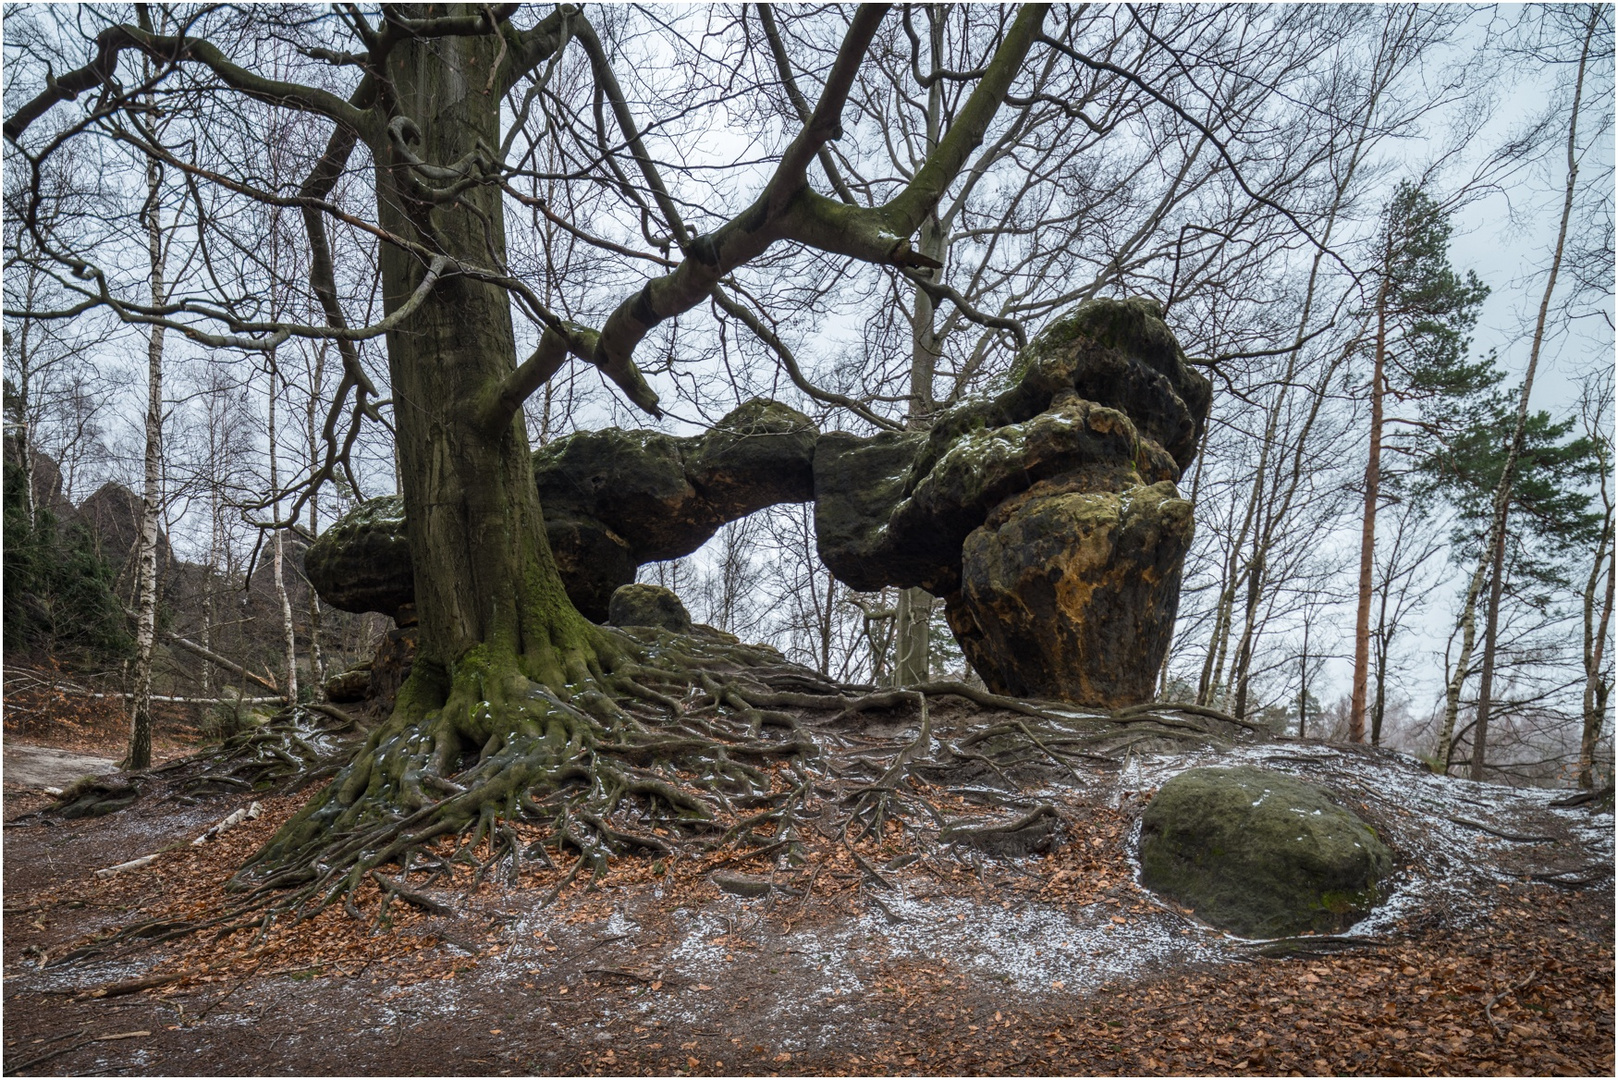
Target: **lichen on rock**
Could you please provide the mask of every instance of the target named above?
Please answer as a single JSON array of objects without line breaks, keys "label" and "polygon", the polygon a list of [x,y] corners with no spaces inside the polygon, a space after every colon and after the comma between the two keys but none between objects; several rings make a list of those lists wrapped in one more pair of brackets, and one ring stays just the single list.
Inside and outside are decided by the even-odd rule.
[{"label": "lichen on rock", "polygon": [[1191,769],[1164,783],[1143,814],[1140,845],[1141,884],[1192,908],[1200,920],[1247,937],[1278,937],[1302,932],[1338,932],[1368,914],[1380,896],[1380,884],[1392,869],[1392,855],[1369,824],[1335,802],[1323,788],[1279,773],[1250,766]]},{"label": "lichen on rock", "polygon": [[1111,708],[1151,699],[1160,661],[1171,640],[1184,558],[1192,536],[1192,508],[1168,481],[1121,491],[1085,489],[1096,482],[1080,474],[1040,485],[1003,505],[964,542],[961,589],[946,599],[946,613],[970,662],[993,691],[1012,695],[1053,697],[1095,707]]}]

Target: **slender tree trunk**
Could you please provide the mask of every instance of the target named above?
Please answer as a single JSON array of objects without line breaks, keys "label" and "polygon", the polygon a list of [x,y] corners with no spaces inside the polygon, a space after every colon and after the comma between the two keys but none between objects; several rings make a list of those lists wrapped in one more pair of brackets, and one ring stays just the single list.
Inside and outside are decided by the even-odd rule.
[{"label": "slender tree trunk", "polygon": [[1516,462],[1523,448],[1530,397],[1544,338],[1549,309],[1563,256],[1578,174],[1576,134],[1587,60],[1601,8],[1592,4],[1577,71],[1566,145],[1567,175],[1563,207],[1554,254],[1537,315],[1528,364],[1518,404],[1515,425],[1494,500],[1490,541],[1493,552],[1493,573],[1486,616],[1484,649],[1470,775],[1473,780],[1483,779],[1490,717],[1500,600],[1502,592],[1507,523]]},{"label": "slender tree trunk", "polygon": [[[162,390],[164,329],[155,324],[148,335],[148,394],[143,461],[144,474],[141,525],[137,549],[137,629],[129,747],[122,766],[130,771],[150,768],[152,735],[151,699],[153,650],[155,642],[157,599],[157,545],[162,496]],[[161,216],[161,171],[154,159],[147,166],[147,196],[142,212],[148,243],[150,298],[155,307],[166,300],[165,263]]]},{"label": "slender tree trunk", "polygon": [[[934,597],[921,588],[901,589],[896,603],[894,685],[910,685],[927,681],[930,675],[929,646]],[[931,298],[920,287],[915,289],[912,319],[912,354],[908,427],[922,431],[929,426],[934,405],[934,377],[940,349],[935,330],[935,309]],[[942,262],[946,254],[945,234],[935,210],[925,219],[918,237],[918,251],[928,258]],[[929,89],[925,153],[933,154],[942,136],[943,80],[937,81]],[[928,7],[931,61],[935,68],[942,67],[943,21],[934,8]],[[919,271],[937,281],[942,271],[926,269]]]},{"label": "slender tree trunk", "polygon": [[[1613,517],[1610,506],[1584,595],[1584,650],[1585,683],[1582,706],[1582,726],[1578,774],[1578,785],[1589,790],[1593,785],[1593,761],[1595,748],[1601,735],[1609,689],[1602,677],[1605,642],[1610,627],[1614,603]],[[1604,568],[1606,583],[1598,617],[1596,613],[1596,593]]]},{"label": "slender tree trunk", "polygon": [[1264,575],[1264,549],[1260,547],[1249,567],[1248,594],[1245,609],[1244,627],[1238,650],[1236,664],[1236,692],[1233,713],[1238,717],[1246,718],[1249,683],[1248,675]]},{"label": "slender tree trunk", "polygon": [[1464,684],[1471,673],[1476,641],[1476,615],[1478,602],[1490,563],[1490,553],[1486,550],[1480,557],[1469,582],[1458,621],[1461,634],[1461,649],[1446,686],[1444,717],[1435,756],[1439,762],[1439,772],[1446,775],[1449,771]]},{"label": "slender tree trunk", "polygon": [[[295,704],[298,700],[298,680],[296,642],[292,607],[285,583],[284,564],[284,530],[277,525],[272,536],[272,579],[281,614],[283,649],[284,686],[288,704]],[[279,496],[277,407],[278,368],[273,350],[269,357],[268,371],[269,381],[268,420],[269,450],[269,482],[272,495]],[[275,515],[279,518],[279,501],[277,497]]]},{"label": "slender tree trunk", "polygon": [[1378,623],[1375,636],[1375,664],[1374,687],[1371,706],[1371,742],[1373,746],[1380,746],[1383,722],[1385,714],[1387,664],[1390,646],[1391,632],[1387,625],[1387,595],[1385,589],[1380,596]]},{"label": "slender tree trunk", "polygon": [[[20,453],[19,465],[23,475],[23,495],[26,518],[31,532],[37,525],[34,458],[32,434],[31,372],[30,335],[32,319],[20,319],[15,342],[20,376],[14,389],[17,396],[18,434]],[[27,301],[30,309],[34,306],[34,271],[31,266],[27,271]],[[6,346],[13,345],[9,326],[4,332]]]},{"label": "slender tree trunk", "polygon": [[[307,591],[309,612],[308,639],[311,701],[323,701],[326,672],[321,640],[322,626],[322,613],[318,593],[311,586]],[[306,402],[305,421],[309,458],[312,469],[319,460],[320,448],[316,406],[322,392],[326,349],[323,345],[317,350],[309,394]],[[319,534],[319,488],[311,494],[308,506],[309,533],[312,537]]]},{"label": "slender tree trunk", "polygon": [[1349,719],[1349,740],[1356,743],[1364,742],[1368,672],[1370,656],[1369,621],[1373,590],[1375,530],[1380,484],[1381,434],[1382,430],[1388,289],[1387,274],[1392,255],[1390,235],[1383,256],[1383,280],[1379,288],[1376,309],[1377,322],[1371,390],[1371,411],[1368,458],[1364,476],[1364,495],[1355,632],[1355,653]]},{"label": "slender tree trunk", "polygon": [[1306,738],[1306,727],[1308,692],[1309,633],[1310,627],[1306,612],[1300,662],[1299,721],[1298,733],[1300,739]]}]

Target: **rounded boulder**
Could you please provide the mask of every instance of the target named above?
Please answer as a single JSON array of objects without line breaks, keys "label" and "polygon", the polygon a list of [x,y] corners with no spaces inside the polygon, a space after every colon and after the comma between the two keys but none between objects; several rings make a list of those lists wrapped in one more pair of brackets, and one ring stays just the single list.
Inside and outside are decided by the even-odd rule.
[{"label": "rounded boulder", "polygon": [[1379,899],[1381,882],[1393,868],[1392,855],[1367,823],[1335,802],[1323,788],[1282,774],[1250,766],[1196,768],[1177,775],[1162,786],[1143,814],[1140,847],[1143,885],[1192,908],[1203,921],[1246,937],[1277,937],[1304,933],[1341,931],[1367,914]]},{"label": "rounded boulder", "polygon": [[691,618],[677,594],[666,588],[648,583],[633,583],[619,587],[610,597],[608,623],[620,627],[656,627],[677,633],[689,633],[692,628]]}]

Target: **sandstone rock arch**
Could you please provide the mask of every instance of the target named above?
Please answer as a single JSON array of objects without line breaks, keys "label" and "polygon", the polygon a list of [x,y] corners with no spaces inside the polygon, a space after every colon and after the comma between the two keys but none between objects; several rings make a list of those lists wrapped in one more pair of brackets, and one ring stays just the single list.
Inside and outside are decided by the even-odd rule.
[{"label": "sandstone rock arch", "polygon": [[[1188,363],[1154,302],[1091,300],[1050,325],[1020,355],[1002,393],[950,406],[926,432],[819,433],[806,416],[771,400],[750,400],[699,437],[678,438],[650,431],[584,431],[536,451],[534,463],[547,534],[571,600],[588,618],[604,622],[613,590],[632,581],[640,564],[695,552],[724,523],[774,504],[814,501],[819,554],[831,573],[856,590],[918,586],[945,597],[948,623],[975,668],[994,691],[1108,707],[1148,700],[1172,631],[1193,515],[1175,485],[1196,454],[1210,403],[1210,385]],[[327,530],[306,554],[306,574],[327,602],[345,610],[395,612],[414,595],[405,520],[396,498],[366,503]]]}]

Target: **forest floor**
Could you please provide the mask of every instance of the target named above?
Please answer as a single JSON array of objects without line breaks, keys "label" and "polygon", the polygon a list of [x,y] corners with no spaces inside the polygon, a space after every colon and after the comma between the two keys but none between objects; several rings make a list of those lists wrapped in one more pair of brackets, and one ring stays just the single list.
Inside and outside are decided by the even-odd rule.
[{"label": "forest floor", "polygon": [[[6,1074],[1143,1074],[1613,1074],[1614,1063],[1613,816],[1549,806],[1558,794],[1437,778],[1401,755],[1296,740],[1103,763],[1039,792],[1061,815],[1060,841],[1049,853],[998,861],[915,849],[897,829],[869,850],[887,863],[880,888],[836,844],[813,845],[801,867],[744,858],[621,860],[592,889],[580,884],[539,905],[561,872],[537,863],[517,881],[432,891],[443,912],[395,906],[391,930],[377,932],[336,906],[301,924],[216,938],[207,933],[52,964],[96,936],[146,918],[197,918],[223,908],[225,878],[299,806],[307,793],[260,798],[262,814],[200,846],[189,842],[251,797],[192,798],[158,789],[109,817],[69,820],[34,813],[50,800],[6,774],[4,848],[4,1064]],[[1133,852],[1140,809],[1165,778],[1195,764],[1256,763],[1326,785],[1373,823],[1401,861],[1389,901],[1347,935],[1281,956],[1204,926],[1138,886]],[[94,871],[156,852],[149,866],[100,878]],[[118,735],[109,731],[99,756],[118,757]]]}]

